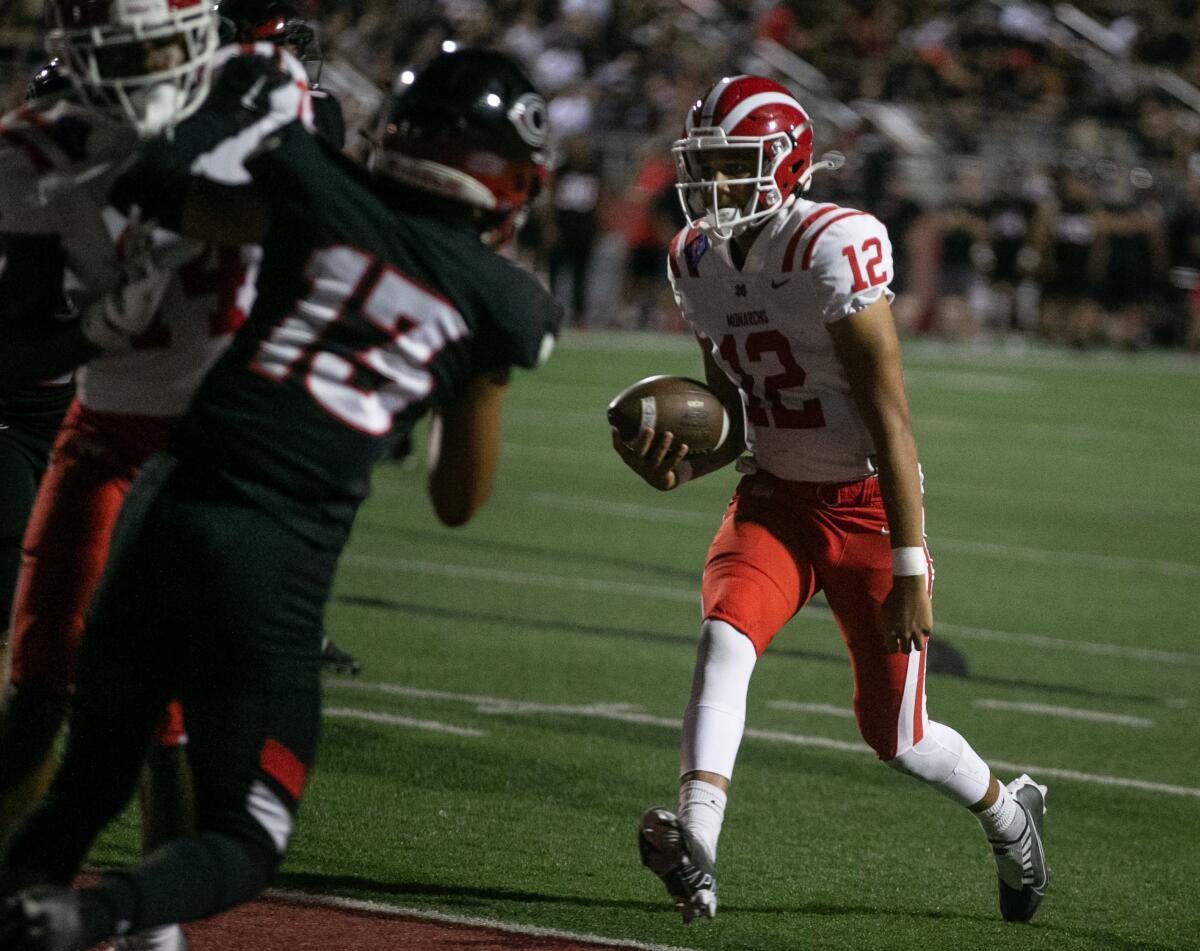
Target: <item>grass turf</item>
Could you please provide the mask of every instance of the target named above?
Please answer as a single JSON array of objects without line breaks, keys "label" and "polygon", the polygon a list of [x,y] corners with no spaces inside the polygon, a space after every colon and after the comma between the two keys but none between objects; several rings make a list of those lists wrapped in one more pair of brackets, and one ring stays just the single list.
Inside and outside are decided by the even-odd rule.
[{"label": "grass turf", "polygon": [[[631,381],[654,372],[699,373],[695,345],[667,337],[591,335],[568,337],[546,369],[513,381],[497,492],[474,523],[453,532],[438,527],[424,499],[421,469],[383,466],[344,560],[327,620],[332,637],[364,661],[362,683],[328,682],[323,743],[282,879],[292,886],[550,927],[704,949],[1194,948],[1200,921],[1200,758],[1197,623],[1200,583],[1195,474],[1200,465],[1200,364],[1171,356],[1114,357],[908,345],[905,370],[927,484],[928,530],[937,569],[936,635],[966,658],[966,676],[930,676],[930,713],[963,732],[987,760],[1087,775],[1032,774],[1050,786],[1046,824],[1052,888],[1033,926],[1010,926],[998,920],[992,860],[975,822],[961,810],[853,748],[849,669],[831,617],[815,604],[786,626],[758,667],[750,696],[748,726],[784,736],[749,735],[743,745],[719,858],[721,909],[716,921],[685,930],[635,853],[635,820],[645,806],[674,801],[679,716],[689,689],[703,554],[737,476],[728,470],[664,496],[639,483],[612,454],[602,413],[608,399]],[[93,855],[100,862],[128,861],[136,848],[130,816],[103,836]],[[1032,704],[1124,717],[1110,722],[1031,712]],[[358,710],[410,718],[424,725],[401,726],[358,719]],[[1102,784],[1096,775],[1160,784],[1171,789]]]}]

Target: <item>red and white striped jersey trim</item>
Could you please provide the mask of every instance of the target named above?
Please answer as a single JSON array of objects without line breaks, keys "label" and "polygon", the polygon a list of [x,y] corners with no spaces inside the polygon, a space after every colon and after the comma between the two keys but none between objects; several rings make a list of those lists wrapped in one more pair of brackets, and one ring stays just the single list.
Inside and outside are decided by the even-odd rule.
[{"label": "red and white striped jersey trim", "polygon": [[830,226],[837,222],[851,217],[867,215],[864,211],[848,209],[829,203],[820,207],[810,213],[800,224],[790,239],[786,248],[782,266],[783,271],[794,271],[796,253],[803,243],[803,249],[800,263],[801,270],[809,270],[814,251],[820,238]]},{"label": "red and white striped jersey trim", "polygon": [[671,275],[677,279],[681,278],[685,270],[690,277],[699,277],[699,272],[696,263],[687,258],[686,249],[693,236],[699,233],[697,229],[688,227],[677,232],[669,245],[668,262]]}]

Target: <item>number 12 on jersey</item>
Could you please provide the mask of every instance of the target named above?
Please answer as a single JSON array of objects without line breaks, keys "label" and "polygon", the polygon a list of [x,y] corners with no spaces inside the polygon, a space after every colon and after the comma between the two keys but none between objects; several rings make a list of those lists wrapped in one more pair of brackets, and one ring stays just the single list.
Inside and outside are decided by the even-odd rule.
[{"label": "number 12 on jersey", "polygon": [[787,338],[778,329],[749,333],[744,342],[745,355],[748,362],[758,363],[768,354],[774,354],[783,372],[763,377],[760,394],[756,378],[743,369],[736,339],[732,334],[724,335],[717,349],[721,357],[738,378],[738,384],[746,397],[746,411],[749,422],[756,426],[773,426],[779,429],[808,429],[825,427],[826,423],[819,398],[804,399],[799,408],[785,406],[782,395],[784,390],[798,388],[804,384],[807,374],[796,362]]},{"label": "number 12 on jersey", "polygon": [[865,257],[866,272],[865,277],[858,258],[858,253],[853,245],[844,246],[841,252],[847,259],[852,272],[853,280],[851,291],[857,293],[887,282],[889,276],[879,269],[883,256],[882,246],[878,237],[871,237],[864,242],[861,250]]}]

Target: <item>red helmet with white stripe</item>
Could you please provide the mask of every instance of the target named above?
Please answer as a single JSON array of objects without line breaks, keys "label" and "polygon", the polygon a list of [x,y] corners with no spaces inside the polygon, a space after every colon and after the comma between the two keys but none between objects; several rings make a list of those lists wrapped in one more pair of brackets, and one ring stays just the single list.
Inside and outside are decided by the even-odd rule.
[{"label": "red helmet with white stripe", "polygon": [[[689,224],[714,231],[719,237],[728,238],[792,205],[797,194],[806,188],[814,168],[812,164],[813,136],[811,119],[793,95],[784,86],[763,77],[742,75],[723,78],[690,108],[685,121],[685,137],[675,142],[671,150],[677,164],[677,190]],[[721,204],[732,196],[746,195],[745,200],[731,206]]]}]

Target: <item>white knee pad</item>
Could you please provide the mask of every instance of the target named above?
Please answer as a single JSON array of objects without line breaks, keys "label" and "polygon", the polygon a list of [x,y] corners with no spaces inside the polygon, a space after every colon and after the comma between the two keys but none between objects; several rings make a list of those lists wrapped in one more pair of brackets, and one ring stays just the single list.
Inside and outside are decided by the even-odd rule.
[{"label": "white knee pad", "polygon": [[931,720],[920,742],[885,762],[894,769],[926,782],[943,795],[965,806],[973,806],[983,799],[990,781],[990,769],[962,736],[949,727]]},{"label": "white knee pad", "polygon": [[702,769],[730,779],[744,728],[746,701],[750,678],[757,659],[755,647],[747,636],[723,621],[708,619],[702,625],[691,695],[683,720],[680,768],[681,775]]}]

